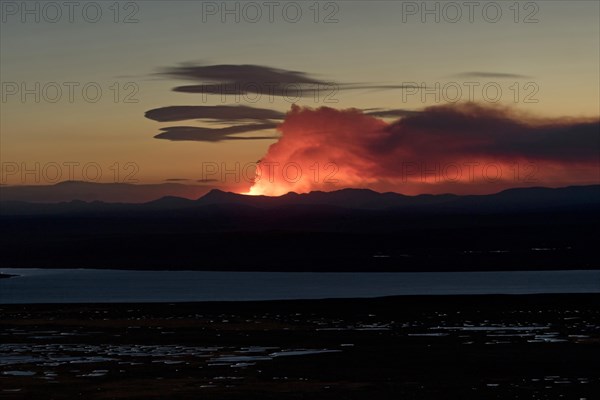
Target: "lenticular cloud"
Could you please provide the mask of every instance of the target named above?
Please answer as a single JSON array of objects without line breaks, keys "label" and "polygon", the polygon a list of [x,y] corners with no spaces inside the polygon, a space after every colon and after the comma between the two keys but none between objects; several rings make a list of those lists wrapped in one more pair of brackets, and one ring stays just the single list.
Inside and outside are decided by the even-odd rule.
[{"label": "lenticular cloud", "polygon": [[249,194],[280,195],[292,191],[301,193],[318,190],[327,191],[351,187],[412,194],[425,192],[488,193],[507,187],[544,185],[587,184],[598,183],[600,120],[548,119],[534,118],[507,108],[493,107],[469,103],[431,107],[390,123],[355,109],[339,110],[324,107],[316,109],[304,108],[294,105],[278,129],[282,137],[270,147],[258,166],[254,185]]}]

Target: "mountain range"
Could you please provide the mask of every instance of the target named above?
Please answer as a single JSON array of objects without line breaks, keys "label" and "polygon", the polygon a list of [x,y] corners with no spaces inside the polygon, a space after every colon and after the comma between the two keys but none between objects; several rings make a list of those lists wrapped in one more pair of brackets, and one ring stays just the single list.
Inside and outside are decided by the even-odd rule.
[{"label": "mountain range", "polygon": [[217,190],[213,190],[195,200],[178,197],[166,197],[140,204],[74,201],[51,203],[0,201],[0,262],[7,267],[233,270],[306,271],[458,271],[569,269],[600,268],[596,241],[600,234],[600,185],[557,188],[522,188],[506,190],[495,194],[461,196],[452,194],[408,196],[395,193],[381,193],[360,189],[347,189],[331,192],[291,193],[278,197],[248,196]]},{"label": "mountain range", "polygon": [[143,203],[131,203],[75,200],[55,203],[46,203],[5,200],[4,196],[0,196],[0,215],[16,215],[118,213],[123,212],[132,213],[164,212],[175,211],[197,213],[208,211],[207,206],[218,206],[222,209],[246,209],[267,210],[291,208],[315,209],[327,207],[331,209],[350,210],[365,210],[394,212],[407,211],[416,212],[455,213],[460,212],[479,213],[547,210],[572,207],[600,207],[600,185],[558,188],[533,187],[508,189],[492,195],[456,195],[452,194],[407,196],[397,193],[380,193],[365,189],[345,189],[329,192],[313,192],[304,194],[290,193],[278,197],[258,196],[250,196],[214,189],[195,200],[174,196],[169,196]]}]

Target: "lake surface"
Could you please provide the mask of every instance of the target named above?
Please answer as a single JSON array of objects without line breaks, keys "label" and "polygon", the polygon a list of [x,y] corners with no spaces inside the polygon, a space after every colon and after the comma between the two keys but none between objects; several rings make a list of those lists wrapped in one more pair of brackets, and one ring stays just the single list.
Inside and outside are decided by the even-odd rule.
[{"label": "lake surface", "polygon": [[85,269],[23,269],[1,268],[0,272],[19,276],[7,279],[0,279],[0,304],[47,303],[141,302],[234,301],[374,297],[398,295],[442,295],[572,293],[600,293],[600,270],[480,272],[363,273],[246,272],[105,270]]}]

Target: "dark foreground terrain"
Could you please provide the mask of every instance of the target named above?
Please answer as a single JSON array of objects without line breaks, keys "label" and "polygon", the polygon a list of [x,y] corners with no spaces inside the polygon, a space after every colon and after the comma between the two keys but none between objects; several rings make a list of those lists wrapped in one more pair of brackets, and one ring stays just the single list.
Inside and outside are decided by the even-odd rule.
[{"label": "dark foreground terrain", "polygon": [[129,204],[73,201],[68,203],[45,204],[5,201],[0,197],[0,252],[3,266],[18,268],[84,268],[282,271],[450,271],[584,269],[599,269],[596,239],[600,233],[600,185],[552,189],[546,188],[511,189],[493,195],[471,196],[439,195],[404,196],[396,193],[378,193],[367,190],[347,189],[334,192],[315,192],[300,195],[292,193],[279,197],[250,196],[214,191],[196,200],[165,198],[142,204]]},{"label": "dark foreground terrain", "polygon": [[376,299],[219,303],[60,305],[0,305],[1,324],[0,349],[0,398],[7,399],[362,399],[600,399],[600,295],[396,297]]}]

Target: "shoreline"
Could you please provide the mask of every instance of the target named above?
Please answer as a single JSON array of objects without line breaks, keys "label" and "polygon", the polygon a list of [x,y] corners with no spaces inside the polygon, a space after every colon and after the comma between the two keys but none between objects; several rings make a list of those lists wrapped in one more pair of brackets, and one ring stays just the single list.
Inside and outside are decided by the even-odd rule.
[{"label": "shoreline", "polygon": [[388,296],[308,299],[253,300],[179,301],[137,302],[106,302],[72,303],[57,302],[53,303],[0,303],[0,310],[16,308],[33,308],[53,310],[58,306],[62,308],[112,308],[117,309],[135,307],[142,309],[158,309],[176,307],[180,309],[201,307],[208,307],[215,311],[220,309],[287,308],[292,309],[305,307],[309,308],[330,309],[347,314],[352,314],[353,310],[346,310],[348,306],[364,308],[368,307],[409,306],[413,309],[444,309],[503,308],[519,306],[531,306],[542,307],[551,305],[563,308],[575,306],[590,306],[594,304],[600,304],[600,293],[536,293],[532,294],[457,294],[425,295],[406,295]]},{"label": "shoreline", "polygon": [[[406,269],[354,269],[350,268],[346,269],[337,268],[327,269],[308,269],[304,268],[276,269],[268,267],[262,268],[258,267],[242,268],[226,268],[222,269],[211,267],[142,267],[104,266],[74,267],[76,266],[55,266],[51,265],[43,266],[4,267],[0,268],[6,270],[81,270],[115,271],[163,272],[227,272],[286,273],[387,273],[451,273],[456,272],[460,273],[471,272],[475,273],[496,272],[539,272],[562,271],[596,271],[600,270],[600,264],[592,266],[588,265],[584,265],[568,267],[552,267],[538,268],[534,267],[524,268],[498,267],[482,268],[459,268],[445,269],[441,267],[437,267]],[[9,275],[8,277],[20,276],[21,275],[9,274],[0,272],[0,279],[2,275]]]},{"label": "shoreline", "polygon": [[[371,273],[243,272],[230,274],[219,271],[143,271],[67,269],[53,270],[36,269],[28,271],[23,270],[19,279],[1,282],[0,304],[113,304],[126,303],[130,304],[193,303],[293,301],[369,301],[369,299],[434,298],[440,299],[465,297],[482,299],[495,296],[522,296],[589,295],[600,294],[600,270],[522,271],[510,271],[496,272],[490,271],[468,272]],[[1,272],[13,274],[15,269],[5,269]],[[247,281],[257,282],[255,286],[247,287]]]}]

